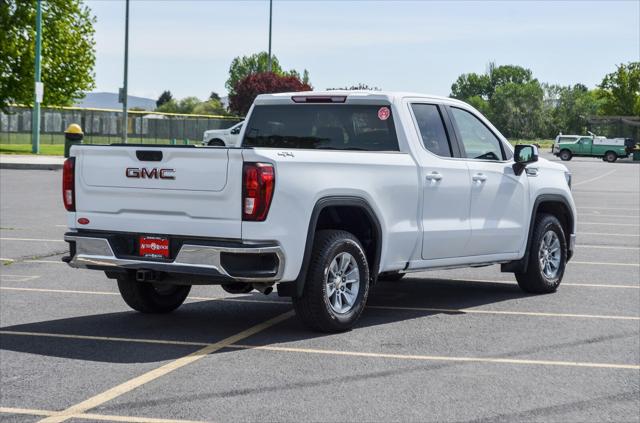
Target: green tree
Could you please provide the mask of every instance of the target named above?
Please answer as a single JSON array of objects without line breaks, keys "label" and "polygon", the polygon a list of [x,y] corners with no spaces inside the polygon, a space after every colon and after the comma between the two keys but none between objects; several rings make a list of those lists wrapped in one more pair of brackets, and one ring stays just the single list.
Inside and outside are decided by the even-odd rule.
[{"label": "green tree", "polygon": [[221,99],[218,93],[213,91],[212,91],[209,96],[209,100],[214,100],[220,102],[221,100]]},{"label": "green tree", "polygon": [[587,120],[589,116],[596,115],[601,103],[598,99],[596,91],[590,90],[582,84],[576,84],[572,87],[559,87],[557,100],[552,112],[552,124],[556,133],[561,132],[565,133],[581,134],[587,132]]},{"label": "green tree", "polygon": [[168,90],[164,90],[156,102],[156,107],[158,108],[165,104],[173,99],[173,97],[170,91]]},{"label": "green tree", "polygon": [[461,74],[452,85],[451,90],[451,97],[462,100],[467,100],[473,97],[488,99],[489,95],[490,79],[488,75],[479,75],[475,73]]},{"label": "green tree", "polygon": [[501,132],[507,137],[529,139],[533,139],[539,136],[544,129],[543,96],[543,90],[538,80],[532,80],[525,83],[508,82],[497,87],[489,103],[492,111],[492,121]]},{"label": "green tree", "polygon": [[631,63],[618,65],[616,71],[606,75],[599,87],[598,96],[602,101],[601,111],[603,115],[636,116],[640,116],[640,62],[629,62]]},{"label": "green tree", "polygon": [[[229,69],[229,77],[225,84],[229,94],[231,95],[235,92],[234,87],[243,79],[252,74],[267,72],[268,68],[268,52],[261,52],[249,56],[235,57],[232,62]],[[282,69],[276,56],[272,54],[272,63],[271,72],[278,76],[292,76],[301,81],[305,84],[309,85],[309,72],[305,69],[302,76],[295,70],[286,71]]]},{"label": "green tree", "polygon": [[211,115],[227,115],[227,112],[219,100],[210,99],[210,100],[205,101],[198,104],[193,108],[192,113],[196,114]]},{"label": "green tree", "polygon": [[490,62],[488,66],[487,76],[488,80],[487,94],[489,99],[490,99],[497,89],[500,87],[510,83],[517,84],[524,84],[532,80],[532,74],[531,70],[519,66],[511,65],[506,65],[496,66],[494,62]]},{"label": "green tree", "polygon": [[[71,105],[75,100],[83,97],[83,93],[95,87],[93,68],[95,64],[94,18],[88,7],[79,0],[48,0],[42,2],[43,19],[42,58],[42,81],[45,87],[43,103],[50,105]],[[34,93],[35,31],[36,0],[0,0],[0,84],[0,109],[5,110],[10,103],[32,104]]]}]

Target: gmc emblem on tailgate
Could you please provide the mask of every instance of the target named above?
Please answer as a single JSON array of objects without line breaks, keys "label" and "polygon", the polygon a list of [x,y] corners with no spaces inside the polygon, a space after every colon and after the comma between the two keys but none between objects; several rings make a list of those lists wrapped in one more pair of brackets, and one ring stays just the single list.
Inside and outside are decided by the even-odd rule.
[{"label": "gmc emblem on tailgate", "polygon": [[166,168],[162,169],[154,168],[149,169],[145,168],[126,168],[125,176],[129,178],[148,179],[156,179],[175,180],[175,170]]}]

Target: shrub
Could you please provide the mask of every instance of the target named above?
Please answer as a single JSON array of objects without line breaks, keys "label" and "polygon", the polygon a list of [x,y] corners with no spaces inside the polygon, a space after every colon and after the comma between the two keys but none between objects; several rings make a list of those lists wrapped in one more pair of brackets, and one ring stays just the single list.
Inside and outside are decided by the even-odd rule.
[{"label": "shrub", "polygon": [[239,115],[246,115],[255,98],[260,94],[287,92],[306,91],[312,90],[311,86],[302,82],[297,76],[284,76],[273,73],[263,72],[248,75],[248,76],[238,81],[234,87],[234,92],[229,98],[229,102],[231,111]]}]

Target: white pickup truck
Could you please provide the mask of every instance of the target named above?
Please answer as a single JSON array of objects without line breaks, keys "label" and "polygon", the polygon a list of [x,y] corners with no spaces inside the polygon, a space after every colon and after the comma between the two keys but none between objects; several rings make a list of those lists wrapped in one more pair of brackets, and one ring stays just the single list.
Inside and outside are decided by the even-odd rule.
[{"label": "white pickup truck", "polygon": [[491,123],[469,105],[454,99],[403,93],[329,91],[261,95],[255,100],[240,134],[241,147],[218,147],[126,145],[74,145],[63,170],[63,199],[68,215],[70,254],[62,259],[72,267],[101,270],[117,282],[124,301],[135,310],[151,313],[168,313],[183,304],[193,284],[219,284],[230,293],[245,293],[255,289],[268,294],[276,283],[280,296],[291,296],[298,316],[312,329],[330,332],[350,329],[361,315],[369,292],[380,279],[397,280],[410,271],[501,264],[504,272],[513,272],[522,290],[541,293],[556,291],[575,247],[576,212],[570,189],[571,175],[563,165],[539,159],[536,146],[520,145],[514,149]]}]

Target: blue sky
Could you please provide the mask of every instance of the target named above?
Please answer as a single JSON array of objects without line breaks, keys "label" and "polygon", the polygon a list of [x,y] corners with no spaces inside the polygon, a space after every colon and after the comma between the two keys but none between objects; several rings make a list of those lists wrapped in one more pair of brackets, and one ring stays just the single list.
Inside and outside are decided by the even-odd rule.
[{"label": "blue sky", "polygon": [[[460,73],[483,72],[490,60],[500,64],[517,64],[530,68],[540,81],[566,85],[581,82],[592,88],[619,63],[640,60],[640,0],[618,1],[331,1],[296,1],[274,0],[273,33],[273,51],[285,69],[309,69],[312,85],[317,89],[364,83],[384,89],[448,95],[452,83]],[[211,91],[226,94],[224,87],[231,59],[268,49],[268,1],[160,0],[132,0],[130,14],[129,93],[154,98],[167,88],[177,97],[194,96],[206,98]],[[98,20],[96,27],[97,58],[96,73],[97,91],[115,92],[122,83],[124,38],[124,0],[86,0]]]}]

